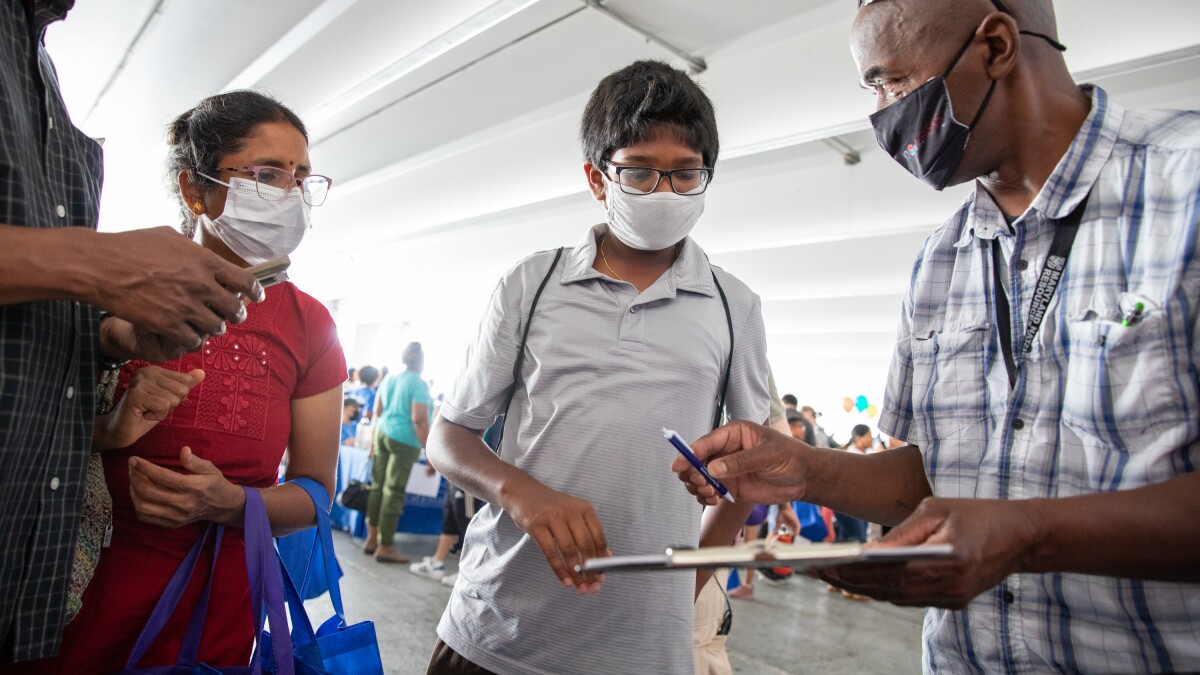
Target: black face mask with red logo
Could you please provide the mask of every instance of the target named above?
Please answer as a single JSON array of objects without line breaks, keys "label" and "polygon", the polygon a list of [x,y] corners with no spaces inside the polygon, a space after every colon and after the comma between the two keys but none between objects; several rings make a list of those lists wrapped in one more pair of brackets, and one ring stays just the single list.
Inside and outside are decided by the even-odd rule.
[{"label": "black face mask with red logo", "polygon": [[[929,80],[890,106],[873,114],[870,118],[879,145],[903,167],[923,182],[940,191],[945,188],[962,162],[971,133],[981,118],[998,83],[993,80],[984,99],[970,124],[964,124],[955,117],[946,82],[946,78],[961,58],[976,36],[973,31],[942,74]],[[1067,48],[1046,35],[1029,31],[1019,32],[1044,39],[1061,52]],[[995,2],[1000,11],[1010,13],[999,2]]]}]

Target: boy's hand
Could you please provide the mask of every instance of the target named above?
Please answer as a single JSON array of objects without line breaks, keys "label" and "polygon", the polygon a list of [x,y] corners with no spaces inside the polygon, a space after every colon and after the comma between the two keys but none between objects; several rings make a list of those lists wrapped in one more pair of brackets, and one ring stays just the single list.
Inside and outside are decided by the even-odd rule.
[{"label": "boy's hand", "polygon": [[574,587],[579,594],[598,592],[603,576],[596,574],[585,574],[574,571],[575,566],[588,559],[611,556],[600,521],[592,505],[588,502],[551,489],[531,480],[529,485],[518,491],[518,495],[506,500],[505,509],[518,527],[534,539],[556,575],[566,587]]}]

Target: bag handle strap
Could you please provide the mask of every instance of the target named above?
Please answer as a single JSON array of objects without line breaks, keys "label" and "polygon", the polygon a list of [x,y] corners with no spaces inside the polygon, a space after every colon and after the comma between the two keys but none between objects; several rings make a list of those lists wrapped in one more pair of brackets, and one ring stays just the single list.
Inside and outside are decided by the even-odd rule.
[{"label": "bag handle strap", "polygon": [[342,627],[347,625],[339,581],[334,571],[338,569],[333,545],[330,522],[327,507],[330,503],[329,494],[321,483],[310,478],[302,477],[287,482],[303,489],[313,501],[316,514],[317,533],[300,586],[300,598],[306,589],[319,550],[322,556],[324,571],[332,605]]},{"label": "bag handle strap", "polygon": [[176,664],[194,668],[198,661],[199,649],[202,639],[213,583],[217,573],[217,565],[220,553],[224,530],[224,526],[217,526],[216,538],[209,576],[203,592],[190,620],[184,636]]},{"label": "bag handle strap", "polygon": [[729,336],[729,353],[718,403],[713,422],[713,429],[720,427],[727,402],[729,383],[731,377],[732,363],[734,356],[734,329],[731,311],[726,294],[717,277],[716,272],[710,268],[710,272],[721,299],[727,321]]},{"label": "bag handle strap", "polygon": [[[281,567],[271,534],[267,512],[260,492],[254,488],[242,486],[246,496],[244,527],[246,558],[252,608],[255,618],[256,636],[260,635],[264,627],[263,619],[264,611],[271,629],[272,656],[274,661],[275,671],[278,675],[294,675],[293,651],[284,606]],[[251,664],[252,671],[258,673],[262,671],[261,650],[255,649]]]},{"label": "bag handle strap", "polygon": [[[210,523],[197,539],[174,573],[136,641],[125,666],[127,670],[134,669],[157,638],[174,612],[184,592],[189,584],[198,562],[200,554],[209,538],[216,531],[218,550],[214,552],[213,563],[215,567],[223,527]],[[189,623],[189,633],[193,627]]]},{"label": "bag handle strap", "polygon": [[499,454],[501,447],[509,410],[517,389],[522,383],[521,374],[525,357],[525,351],[533,317],[541,296],[564,252],[564,248],[560,247],[556,251],[553,261],[541,282],[533,298],[525,324],[521,340],[519,345],[513,370],[513,383],[508,393],[503,409],[504,418],[498,433],[494,450]]},{"label": "bag handle strap", "polygon": [[316,649],[319,655],[319,648],[315,631],[303,605],[303,599],[286,567],[282,571],[284,597],[291,620],[293,649],[295,653],[302,654],[311,649]]},{"label": "bag handle strap", "polygon": [[[282,675],[294,675],[293,652],[283,605],[283,585],[277,553],[272,542],[265,506],[258,490],[242,486],[246,496],[244,529],[247,571],[256,635],[262,632],[264,611],[273,629],[271,636],[276,672]],[[134,669],[157,638],[174,612],[194,573],[201,552],[210,537],[216,538],[212,564],[204,592],[189,621],[176,665],[194,667],[196,663],[223,534],[225,527],[210,522],[174,573],[137,640],[125,666],[128,671]],[[262,673],[259,650],[255,650],[251,664],[253,673]],[[271,551],[270,560],[276,564],[267,564],[266,551]]]}]

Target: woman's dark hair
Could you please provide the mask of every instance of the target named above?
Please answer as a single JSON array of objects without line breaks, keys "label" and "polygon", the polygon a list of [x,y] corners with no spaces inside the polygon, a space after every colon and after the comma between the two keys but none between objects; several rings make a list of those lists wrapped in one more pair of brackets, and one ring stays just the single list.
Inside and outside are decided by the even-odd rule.
[{"label": "woman's dark hair", "polygon": [[852,434],[852,440],[841,446],[841,450],[848,450],[853,443],[855,439],[871,435],[871,430],[867,425],[859,424],[853,427],[851,432]]},{"label": "woman's dark hair", "polygon": [[367,387],[369,387],[375,384],[379,377],[379,370],[371,365],[367,365],[359,368],[359,379],[360,383]]},{"label": "woman's dark hair", "polygon": [[814,428],[807,420],[802,417],[797,421],[802,424],[804,429],[804,437],[802,440],[807,444],[814,447],[816,443],[816,437]]},{"label": "woman's dark hair", "polygon": [[580,127],[580,139],[584,160],[601,169],[616,150],[646,141],[665,128],[677,134],[683,143],[701,154],[705,166],[714,167],[718,157],[719,144],[715,113],[712,102],[696,82],[686,73],[660,61],[642,60],[633,63],[605,77],[594,90],[585,108]]},{"label": "woman's dark hair", "polygon": [[412,369],[417,368],[423,364],[424,357],[422,345],[418,342],[412,342],[407,345],[402,354],[402,361],[407,368]]},{"label": "woman's dark hair", "polygon": [[190,237],[194,234],[193,216],[180,191],[178,177],[180,172],[186,170],[188,182],[205,194],[215,189],[215,184],[197,175],[199,173],[216,176],[222,156],[239,151],[245,141],[259,124],[285,121],[293,125],[308,140],[307,131],[302,121],[292,110],[270,96],[250,90],[237,90],[208,97],[193,108],[178,116],[168,127],[168,140],[170,151],[167,162],[167,177],[169,185],[180,201],[183,233]]}]

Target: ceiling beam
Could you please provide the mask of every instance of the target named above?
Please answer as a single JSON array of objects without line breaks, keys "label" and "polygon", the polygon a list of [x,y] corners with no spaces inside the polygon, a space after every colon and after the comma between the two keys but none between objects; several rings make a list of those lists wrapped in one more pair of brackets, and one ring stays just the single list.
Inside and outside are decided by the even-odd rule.
[{"label": "ceiling beam", "polygon": [[285,62],[313,38],[327,28],[338,18],[359,1],[357,0],[325,0],[314,9],[257,58],[249,64],[220,91],[227,91],[252,87],[267,75]]},{"label": "ceiling beam", "polygon": [[661,38],[602,4],[599,0],[583,0],[585,5],[592,8],[627,28],[641,35],[648,41],[661,47],[689,64],[689,70],[694,74],[703,73],[708,67],[704,59],[694,55],[671,43]]},{"label": "ceiling beam", "polygon": [[112,72],[84,117],[81,126],[85,126],[92,115],[100,105],[116,81],[124,71],[131,56],[144,36],[155,21],[161,17],[167,0],[157,0],[154,6],[145,18],[142,24],[123,54],[121,59]]},{"label": "ceiling beam", "polygon": [[[314,110],[306,111],[305,116],[314,127],[365,101],[374,94],[441,58],[542,0],[501,0],[457,25],[340,93]],[[440,75],[390,100],[385,104],[358,115],[348,123],[320,135],[311,145],[315,147],[357,126],[367,120],[416,96],[432,87],[553,26],[583,11],[583,6],[539,23],[531,29]]]}]

